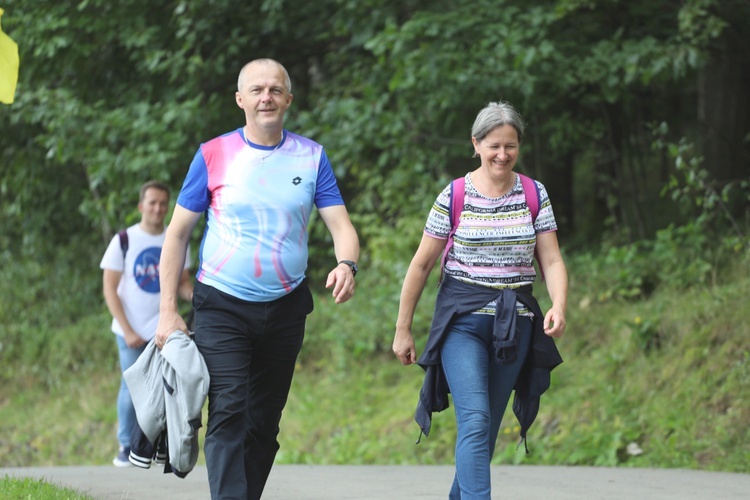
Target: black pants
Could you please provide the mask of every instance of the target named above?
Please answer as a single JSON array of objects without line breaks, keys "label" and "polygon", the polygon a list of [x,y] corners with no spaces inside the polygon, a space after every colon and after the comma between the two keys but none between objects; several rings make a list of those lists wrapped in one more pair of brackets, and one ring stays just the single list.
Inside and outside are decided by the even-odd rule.
[{"label": "black pants", "polygon": [[200,282],[196,283],[193,300],[195,315],[195,342],[205,361],[210,375],[208,424],[204,446],[211,496],[215,500],[260,498],[279,446],[277,439],[282,411],[286,403],[293,376],[296,361],[303,342],[306,316],[313,310],[313,299],[304,280],[297,288],[286,296],[270,302],[250,302],[239,299]]}]

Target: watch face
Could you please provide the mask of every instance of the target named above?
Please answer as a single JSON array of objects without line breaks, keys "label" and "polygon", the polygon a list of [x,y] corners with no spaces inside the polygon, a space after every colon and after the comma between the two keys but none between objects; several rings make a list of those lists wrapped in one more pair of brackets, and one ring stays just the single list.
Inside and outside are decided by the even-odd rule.
[{"label": "watch face", "polygon": [[357,265],[354,261],[343,260],[339,263],[341,264],[341,263],[345,264],[350,267],[354,276],[356,276],[358,269]]}]

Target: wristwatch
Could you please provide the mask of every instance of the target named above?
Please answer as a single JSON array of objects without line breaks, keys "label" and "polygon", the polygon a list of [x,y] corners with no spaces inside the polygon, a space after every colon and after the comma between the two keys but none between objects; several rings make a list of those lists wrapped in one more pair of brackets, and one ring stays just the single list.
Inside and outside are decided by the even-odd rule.
[{"label": "wristwatch", "polygon": [[348,260],[342,260],[337,264],[345,264],[351,268],[354,277],[355,276],[356,276],[358,271],[358,267],[356,263],[352,261]]}]

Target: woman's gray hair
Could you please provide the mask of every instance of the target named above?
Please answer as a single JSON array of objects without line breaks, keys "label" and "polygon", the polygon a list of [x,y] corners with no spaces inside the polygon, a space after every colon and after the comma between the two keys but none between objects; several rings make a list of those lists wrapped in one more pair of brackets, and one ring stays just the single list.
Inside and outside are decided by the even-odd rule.
[{"label": "woman's gray hair", "polygon": [[478,141],[482,141],[486,135],[496,128],[505,125],[511,125],[517,130],[519,144],[522,140],[524,129],[524,125],[523,118],[510,103],[502,102],[489,102],[478,114],[472,128],[471,135]]}]

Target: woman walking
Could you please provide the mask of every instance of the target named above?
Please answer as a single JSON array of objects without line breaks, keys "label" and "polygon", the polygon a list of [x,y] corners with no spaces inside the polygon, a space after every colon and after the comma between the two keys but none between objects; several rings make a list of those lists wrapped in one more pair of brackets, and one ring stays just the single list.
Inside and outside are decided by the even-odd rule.
[{"label": "woman walking", "polygon": [[[457,421],[456,472],[449,499],[491,499],[490,464],[502,417],[512,392],[516,391],[514,410],[519,420],[522,439],[537,414],[540,396],[549,386],[549,372],[562,361],[553,339],[564,334],[568,279],[556,236],[557,226],[546,190],[542,184],[514,172],[524,131],[522,117],[510,104],[492,102],[480,111],[472,128],[472,141],[480,166],[453,182],[439,194],[429,214],[422,239],[404,278],[392,351],[405,366],[418,362],[426,371],[415,418],[425,434],[429,434],[432,412],[448,408],[447,393],[451,392]],[[430,272],[442,253],[442,278],[431,329],[424,352],[418,359],[411,331],[414,312]],[[553,305],[544,315],[532,293],[532,285],[537,279],[533,264],[535,252]]]}]

